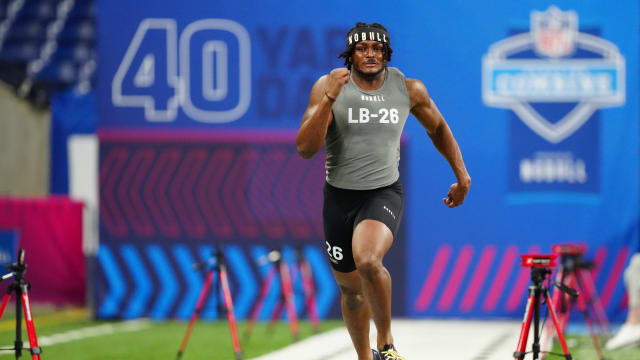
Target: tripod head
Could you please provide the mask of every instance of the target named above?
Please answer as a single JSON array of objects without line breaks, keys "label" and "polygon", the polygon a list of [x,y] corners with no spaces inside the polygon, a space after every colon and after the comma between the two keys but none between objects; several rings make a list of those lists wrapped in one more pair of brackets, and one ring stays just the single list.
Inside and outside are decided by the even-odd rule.
[{"label": "tripod head", "polygon": [[24,262],[25,251],[24,249],[20,249],[16,263],[10,264],[6,266],[7,269],[16,273],[24,273],[26,270],[26,265]]},{"label": "tripod head", "polygon": [[0,281],[5,280],[11,277],[15,277],[16,281],[20,281],[24,279],[24,275],[26,271],[27,266],[24,262],[25,252],[24,248],[19,250],[18,258],[16,263],[6,265],[6,268],[11,272],[4,275],[0,278]]},{"label": "tripod head", "polygon": [[526,267],[531,267],[531,277],[532,281],[536,287],[541,287],[547,276],[551,274],[556,265],[555,261],[556,255],[550,254],[526,254],[521,256],[523,262],[519,266]]},{"label": "tripod head", "polygon": [[191,266],[195,270],[200,270],[219,269],[219,267],[224,265],[224,256],[222,246],[218,246],[212,253],[212,255],[209,259],[195,263]]},{"label": "tripod head", "polygon": [[268,254],[261,256],[255,260],[258,266],[263,266],[269,264],[274,264],[281,260],[282,256],[281,251],[277,250],[273,250],[268,253]]},{"label": "tripod head", "polygon": [[585,260],[583,256],[586,252],[586,245],[583,243],[565,243],[561,244],[556,244],[552,246],[553,252],[560,256],[562,269],[569,271],[574,271],[577,269],[589,269],[593,268],[595,264],[593,262]]},{"label": "tripod head", "polygon": [[583,255],[586,250],[586,245],[579,243],[564,243],[560,244],[555,244],[551,247],[554,253],[562,256],[567,255]]}]

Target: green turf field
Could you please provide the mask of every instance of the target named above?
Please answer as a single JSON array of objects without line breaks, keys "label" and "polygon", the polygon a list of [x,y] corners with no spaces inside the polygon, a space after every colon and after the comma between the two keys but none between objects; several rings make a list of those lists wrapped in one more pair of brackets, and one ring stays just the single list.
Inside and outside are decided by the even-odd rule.
[{"label": "green turf field", "polygon": [[[179,347],[188,323],[180,321],[155,322],[146,320],[129,323],[114,321],[91,321],[86,310],[74,309],[63,310],[57,309],[37,308],[34,314],[37,333],[44,352],[41,358],[45,360],[54,359],[64,360],[73,359],[101,360],[120,359],[134,360],[141,359],[175,359]],[[202,359],[233,360],[234,358],[227,322],[211,322],[199,321],[194,328],[190,341],[182,359],[189,360]],[[264,354],[292,343],[292,337],[286,322],[280,322],[273,329],[264,323],[258,323],[250,339],[242,341],[244,358],[249,359]],[[568,342],[573,359],[578,360],[598,359],[590,338],[586,336],[574,336],[568,335]],[[12,346],[15,333],[15,321],[13,321],[13,308],[9,308],[5,318],[0,321],[0,347]],[[640,360],[640,347],[611,351],[605,351],[605,360]],[[305,338],[314,334],[308,321],[300,321],[300,337]],[[321,331],[327,330],[342,326],[342,320],[323,321]],[[0,359],[13,359],[13,352],[1,352]],[[239,331],[241,339],[246,326],[246,322],[239,322]],[[563,352],[557,343],[552,352],[559,353]],[[562,359],[565,357],[549,355],[547,359]],[[26,352],[22,359],[31,359]],[[67,340],[75,337],[85,337],[71,341]],[[533,355],[529,354],[524,359],[531,359]],[[22,338],[27,339],[25,331]],[[600,339],[603,345],[605,339]]]},{"label": "green turf field", "polygon": [[[569,335],[567,338],[567,344],[573,359],[578,360],[597,360],[599,359],[593,343],[590,336],[573,336]],[[600,339],[600,343],[603,350],[603,355],[606,360],[636,360],[640,359],[640,347],[621,349],[611,351],[604,349],[605,339]],[[556,340],[556,344],[553,349],[554,353],[562,354],[562,348]],[[564,359],[564,356],[551,356],[551,355],[546,358],[550,360],[557,359]]]},{"label": "green turf field", "polygon": [[[65,336],[51,337],[55,334],[64,334],[68,337],[79,336],[96,331],[101,332],[113,328],[116,332],[72,341],[43,346],[42,360],[61,360],[78,359],[88,360],[125,359],[129,360],[168,359],[175,359],[188,322],[169,321],[165,322],[144,321],[136,324],[140,329],[128,331],[122,329],[122,322],[93,321],[88,320],[85,311],[72,310],[48,312],[40,310],[41,314],[34,314],[36,329],[39,340],[59,340]],[[195,326],[182,359],[188,360],[201,359],[234,359],[229,330],[226,322],[208,322],[200,321]],[[266,323],[258,323],[249,340],[243,340],[243,353],[246,359],[264,354],[292,343],[292,337],[287,324],[282,322],[270,329]],[[8,317],[0,322],[0,346],[11,346],[15,337],[15,322]],[[305,338],[314,334],[308,321],[300,321],[300,338]],[[342,325],[341,321],[324,321],[319,331],[325,331]],[[13,352],[2,351],[0,358],[13,359]],[[240,321],[239,330],[241,340],[246,323]],[[30,359],[25,353],[22,358]],[[27,340],[26,331],[23,336]]]}]

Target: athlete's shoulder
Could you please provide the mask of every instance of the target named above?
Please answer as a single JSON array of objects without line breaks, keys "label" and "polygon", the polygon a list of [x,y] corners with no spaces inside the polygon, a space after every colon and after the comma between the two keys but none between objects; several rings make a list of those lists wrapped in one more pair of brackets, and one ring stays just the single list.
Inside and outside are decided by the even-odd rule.
[{"label": "athlete's shoulder", "polygon": [[413,78],[406,78],[405,81],[407,89],[408,90],[409,94],[416,93],[423,93],[428,94],[428,92],[426,86],[421,80]]},{"label": "athlete's shoulder", "polygon": [[321,83],[322,83],[326,82],[329,76],[329,74],[327,74],[329,73],[321,75],[316,81],[316,84]]},{"label": "athlete's shoulder", "polygon": [[406,84],[407,92],[410,99],[412,108],[418,104],[429,104],[429,94],[427,89],[425,85],[421,80],[412,78],[407,78],[405,82]]},{"label": "athlete's shoulder", "polygon": [[329,74],[325,74],[321,76],[315,81],[312,91],[314,89],[324,89],[324,87],[325,87],[329,77]]}]

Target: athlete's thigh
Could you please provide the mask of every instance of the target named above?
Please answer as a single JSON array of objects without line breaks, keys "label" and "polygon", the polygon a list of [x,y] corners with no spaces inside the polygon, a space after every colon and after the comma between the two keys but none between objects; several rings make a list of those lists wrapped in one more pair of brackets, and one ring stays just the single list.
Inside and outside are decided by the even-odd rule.
[{"label": "athlete's thigh", "polygon": [[394,239],[396,238],[403,215],[404,207],[404,195],[400,183],[396,182],[390,186],[384,188],[378,189],[370,195],[359,210],[355,218],[354,227],[357,227],[363,220],[375,220],[385,225],[390,231]]},{"label": "athlete's thigh", "polygon": [[345,201],[345,198],[349,193],[326,185],[324,192],[323,215],[323,222],[325,237],[325,244],[327,255],[334,270],[344,273],[352,272],[355,268],[355,263],[353,259],[352,248],[351,243],[353,231],[353,222],[355,218],[351,205],[351,201]]},{"label": "athlete's thigh", "polygon": [[388,250],[396,237],[402,217],[404,205],[403,195],[401,186],[399,182],[390,186],[383,188],[377,190],[370,195],[359,211],[354,222],[355,226],[352,242],[352,249],[356,263],[368,262],[381,260]]},{"label": "athlete's thigh", "polygon": [[377,220],[369,219],[365,219],[359,222],[354,231],[352,241],[352,251],[356,268],[368,264],[374,264],[380,262],[391,246],[393,242],[393,235],[390,229],[383,223]]}]

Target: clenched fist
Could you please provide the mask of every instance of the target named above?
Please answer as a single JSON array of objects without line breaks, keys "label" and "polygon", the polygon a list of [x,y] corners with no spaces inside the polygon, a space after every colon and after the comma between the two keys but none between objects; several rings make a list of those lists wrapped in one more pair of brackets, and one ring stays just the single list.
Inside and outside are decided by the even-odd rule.
[{"label": "clenched fist", "polygon": [[442,199],[445,205],[451,208],[458,206],[462,204],[469,190],[469,185],[464,186],[457,183],[453,183],[448,191],[447,198]]},{"label": "clenched fist", "polygon": [[334,99],[339,95],[342,88],[349,80],[349,70],[346,68],[336,68],[330,72],[327,78],[327,85],[325,90],[328,96]]}]

